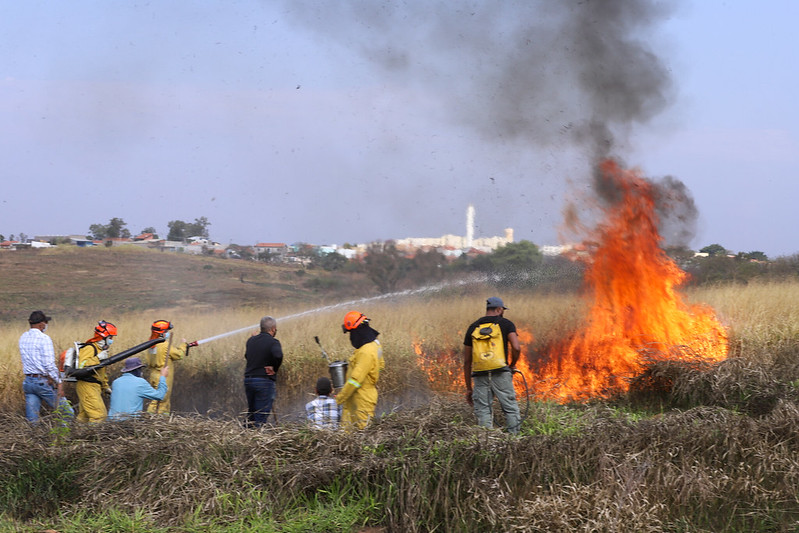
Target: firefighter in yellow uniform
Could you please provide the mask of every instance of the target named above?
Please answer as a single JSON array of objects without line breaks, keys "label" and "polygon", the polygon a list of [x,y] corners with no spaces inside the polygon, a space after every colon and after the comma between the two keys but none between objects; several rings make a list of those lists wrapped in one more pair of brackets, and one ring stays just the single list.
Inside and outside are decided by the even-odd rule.
[{"label": "firefighter in yellow uniform", "polygon": [[337,403],[343,406],[341,426],[346,430],[361,429],[365,428],[374,415],[378,397],[377,384],[380,372],[384,367],[381,345],[377,337],[380,333],[369,326],[369,319],[361,313],[356,311],[352,311],[346,314],[342,326],[343,331],[350,334],[350,340],[355,350],[348,362],[348,366],[345,385],[336,396]]},{"label": "firefighter in yellow uniform", "polygon": [[[151,327],[151,340],[162,337],[168,340],[147,350],[144,359],[150,371],[148,380],[153,387],[157,388],[161,375],[161,370],[171,362],[179,360],[186,356],[187,345],[184,338],[181,346],[174,346],[170,338],[173,325],[167,320],[156,320]],[[149,403],[147,409],[148,413],[168,414],[172,408],[170,400],[173,388],[174,374],[174,364],[172,368],[166,377],[167,385],[167,392],[163,399],[159,401],[154,400]]]},{"label": "firefighter in yellow uniform", "polygon": [[[110,394],[110,388],[105,368],[97,368],[89,376],[78,378],[76,385],[76,391],[79,401],[79,411],[76,418],[77,421],[94,423],[104,421],[107,416],[107,409],[102,395],[104,392]],[[101,320],[94,329],[94,336],[81,345],[78,352],[77,368],[84,368],[99,364],[108,357],[107,350],[113,342],[113,338],[117,335],[117,329],[114,324]]]}]

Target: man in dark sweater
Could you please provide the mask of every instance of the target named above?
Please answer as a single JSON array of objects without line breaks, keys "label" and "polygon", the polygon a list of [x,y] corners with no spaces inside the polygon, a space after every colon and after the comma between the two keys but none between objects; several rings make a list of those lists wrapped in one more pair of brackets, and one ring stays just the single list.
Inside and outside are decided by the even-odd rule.
[{"label": "man in dark sweater", "polygon": [[273,404],[276,394],[276,382],[278,370],[282,362],[283,356],[281,344],[275,337],[277,329],[275,319],[270,316],[264,316],[260,322],[260,333],[252,336],[247,340],[245,354],[246,364],[244,380],[244,386],[248,404],[247,427],[257,428],[265,424],[272,411]]}]

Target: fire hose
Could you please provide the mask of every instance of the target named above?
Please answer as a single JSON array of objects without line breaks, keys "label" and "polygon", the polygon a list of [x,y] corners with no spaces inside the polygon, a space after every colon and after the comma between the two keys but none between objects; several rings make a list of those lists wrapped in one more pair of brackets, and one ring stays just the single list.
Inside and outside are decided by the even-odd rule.
[{"label": "fire hose", "polygon": [[525,419],[526,420],[529,414],[530,402],[530,391],[524,373],[519,370],[514,368],[512,370],[512,374],[517,374],[521,376],[523,384],[524,384],[526,401],[524,415],[520,417],[520,420],[516,427],[517,430],[521,428],[521,425]]}]

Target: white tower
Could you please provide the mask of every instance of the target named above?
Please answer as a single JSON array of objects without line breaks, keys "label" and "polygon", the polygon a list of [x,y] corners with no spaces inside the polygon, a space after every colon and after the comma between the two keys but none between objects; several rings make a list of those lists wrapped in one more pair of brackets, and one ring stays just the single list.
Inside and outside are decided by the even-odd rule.
[{"label": "white tower", "polygon": [[467,208],[466,217],[466,237],[465,248],[471,248],[472,246],[474,234],[474,208],[472,204],[469,204]]}]

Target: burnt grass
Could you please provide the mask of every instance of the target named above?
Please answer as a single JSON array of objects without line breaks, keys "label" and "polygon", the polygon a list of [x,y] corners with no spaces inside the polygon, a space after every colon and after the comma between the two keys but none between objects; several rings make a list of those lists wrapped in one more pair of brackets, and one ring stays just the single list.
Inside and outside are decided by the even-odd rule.
[{"label": "burnt grass", "polygon": [[797,378],[796,364],[788,357],[758,365],[739,355],[715,365],[652,363],[627,392],[601,401],[562,405],[531,401],[519,437],[475,427],[473,415],[460,396],[430,395],[417,407],[385,410],[367,430],[353,434],[313,430],[299,422],[286,422],[261,430],[246,430],[238,418],[182,415],[61,428],[51,416],[32,429],[20,415],[2,414],[0,441],[0,508],[21,528],[68,522],[73,514],[121,512],[136,517],[142,527],[182,528],[188,519],[209,529],[268,516],[278,524],[306,511],[310,503],[345,506],[355,502],[372,501],[368,511],[340,532],[369,526],[381,531],[567,531],[637,532],[796,531],[799,520],[799,392],[791,381]]}]

